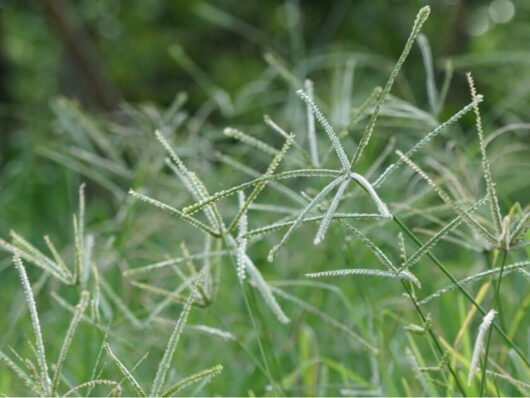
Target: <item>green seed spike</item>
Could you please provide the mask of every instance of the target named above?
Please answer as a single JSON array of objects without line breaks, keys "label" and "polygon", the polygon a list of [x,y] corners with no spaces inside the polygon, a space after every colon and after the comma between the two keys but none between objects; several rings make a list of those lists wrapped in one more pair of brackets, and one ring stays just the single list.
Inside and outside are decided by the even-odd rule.
[{"label": "green seed spike", "polygon": [[420,31],[422,26],[427,19],[430,13],[430,6],[425,6],[418,12],[411,32],[401,55],[393,69],[389,78],[375,106],[375,108],[364,132],[360,143],[350,163],[352,168],[360,158],[369,142],[372,134],[379,114],[381,110],[382,105],[390,91],[398,74],[408,55],[414,42]]}]

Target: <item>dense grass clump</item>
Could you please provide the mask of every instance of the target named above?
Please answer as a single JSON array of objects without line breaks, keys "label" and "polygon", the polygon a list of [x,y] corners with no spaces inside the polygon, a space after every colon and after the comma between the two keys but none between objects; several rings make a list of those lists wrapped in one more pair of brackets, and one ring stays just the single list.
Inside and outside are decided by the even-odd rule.
[{"label": "dense grass clump", "polygon": [[[430,14],[430,7],[420,8],[400,55],[384,84],[354,96],[351,92],[356,57],[335,60],[337,88],[329,93],[333,106],[326,104],[325,86],[309,80],[321,70],[308,68],[305,74],[295,74],[277,54],[267,53],[268,72],[234,98],[212,85],[180,47],[170,50],[211,93],[207,107],[218,108],[235,128],[208,121],[207,110],[190,115],[185,109],[186,96],[180,93],[166,110],[126,105],[118,118],[93,117],[69,99],[59,99],[53,104],[57,126],[70,133],[70,141],[38,147],[38,152],[83,176],[69,241],[59,246],[51,236],[33,244],[14,230],[0,245],[10,256],[22,283],[6,306],[0,357],[3,369],[0,384],[7,394],[149,396],[204,395],[490,396],[529,396],[530,390],[529,330],[530,214],[524,170],[529,169],[527,140],[506,139],[508,131],[522,128],[520,122],[493,130],[480,108],[488,101],[488,93],[479,94],[471,73],[454,89],[470,99],[461,109],[445,110],[453,69],[446,67],[444,83],[440,88],[427,37],[420,33]],[[419,106],[395,93],[416,42],[425,67],[425,105]],[[240,126],[236,114],[254,117],[253,103],[273,94],[274,85],[282,85],[282,103],[268,108],[274,115]],[[112,218],[90,218],[92,205],[111,208]],[[104,205],[96,200],[96,191],[109,200]]]}]

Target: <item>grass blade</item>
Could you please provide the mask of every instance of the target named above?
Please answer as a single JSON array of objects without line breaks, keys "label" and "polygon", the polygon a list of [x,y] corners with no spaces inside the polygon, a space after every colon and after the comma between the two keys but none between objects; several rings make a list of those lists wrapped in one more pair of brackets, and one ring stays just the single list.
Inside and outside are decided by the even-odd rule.
[{"label": "grass blade", "polygon": [[414,42],[420,31],[422,26],[429,16],[430,12],[430,6],[426,6],[421,8],[416,17],[413,27],[402,53],[392,71],[390,76],[379,97],[374,110],[361,139],[360,143],[349,164],[353,167],[360,158],[369,142],[382,106],[382,105],[390,91],[397,76],[409,53]]}]

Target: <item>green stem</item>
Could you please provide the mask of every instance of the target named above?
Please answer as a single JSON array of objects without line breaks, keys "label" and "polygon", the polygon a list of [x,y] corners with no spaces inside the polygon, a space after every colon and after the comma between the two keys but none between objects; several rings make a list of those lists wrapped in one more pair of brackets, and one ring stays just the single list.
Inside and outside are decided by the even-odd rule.
[{"label": "green stem", "polygon": [[[423,323],[425,323],[427,318],[425,316],[421,308],[414,297],[411,290],[407,284],[407,282],[403,280],[400,280],[407,294],[410,298]],[[465,390],[458,377],[455,371],[449,362],[447,362],[448,369],[455,381],[455,382],[463,397],[467,397]],[[443,349],[434,332],[429,327],[428,332],[436,348],[443,357],[444,353]]]},{"label": "green stem", "polygon": [[[492,328],[490,328],[488,332],[487,340],[486,341],[484,357],[483,361],[481,382],[480,389],[480,396],[484,396],[485,389],[486,385],[486,372],[492,333]],[[507,251],[504,251],[499,276],[495,284],[495,289],[494,293],[493,302],[494,309],[499,309],[499,304],[500,296],[499,296],[505,264],[507,255]]]},{"label": "green stem", "polygon": [[[456,285],[461,292],[476,308],[484,317],[487,312],[476,301],[470,294],[439,260],[429,251],[425,253],[451,281],[452,283]],[[523,352],[515,345],[501,327],[496,322],[492,322],[495,329],[505,341],[516,353],[519,356],[526,366],[530,368],[530,363]],[[394,214],[393,219],[399,226],[420,248],[423,244],[409,228]]]}]

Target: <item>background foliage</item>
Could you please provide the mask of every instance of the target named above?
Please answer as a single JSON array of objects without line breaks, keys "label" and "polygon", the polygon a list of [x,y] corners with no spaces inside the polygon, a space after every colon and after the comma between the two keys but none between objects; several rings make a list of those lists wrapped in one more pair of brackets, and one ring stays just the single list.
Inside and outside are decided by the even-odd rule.
[{"label": "background foliage", "polygon": [[[152,195],[179,208],[191,202],[180,185],[164,168],[163,151],[152,135],[154,128],[175,132],[174,145],[188,166],[202,177],[212,193],[251,178],[229,166],[224,155],[260,171],[267,166],[267,158],[223,135],[224,127],[233,125],[279,148],[283,139],[270,133],[262,122],[265,113],[303,140],[305,133],[305,108],[295,92],[303,78],[312,78],[320,106],[338,131],[346,126],[352,108],[358,108],[374,87],[383,85],[401,52],[415,15],[425,1],[229,1],[92,1],[25,0],[0,2],[0,237],[6,238],[12,228],[44,251],[43,235],[50,235],[66,255],[74,253],[70,215],[77,211],[79,183],[87,182],[87,227],[96,238],[98,268],[112,290],[103,292],[102,312],[112,331],[109,338],[129,366],[149,350],[149,356],[137,371],[139,379],[150,380],[170,334],[169,320],[177,319],[181,304],[168,305],[154,323],[142,324],[161,298],[135,287],[121,274],[125,270],[202,249],[203,243],[184,227],[158,211],[136,203],[127,194],[128,188],[146,188]],[[400,286],[385,281],[334,279],[325,290],[301,285],[307,273],[371,262],[371,256],[338,228],[330,231],[331,244],[308,249],[315,230],[306,227],[289,245],[278,264],[266,263],[266,254],[282,235],[259,242],[250,250],[265,276],[330,316],[385,345],[377,363],[350,340],[294,304],[285,305],[293,320],[288,327],[280,326],[260,303],[262,329],[253,328],[244,308],[235,273],[222,271],[217,300],[210,310],[192,309],[191,324],[213,326],[232,332],[245,346],[203,333],[184,333],[185,343],[178,348],[172,375],[178,378],[221,362],[226,369],[198,394],[277,394],[250,356],[259,356],[254,334],[263,334],[277,380],[282,380],[287,394],[396,394],[421,393],[410,369],[400,370],[404,348],[412,344],[402,326],[415,320],[401,296]],[[504,125],[528,123],[530,91],[530,3],[523,1],[433,1],[430,19],[423,29],[433,51],[436,81],[440,90],[449,62],[455,70],[443,109],[436,115],[429,109],[424,65],[419,48],[415,45],[391,94],[415,107],[413,117],[384,116],[360,168],[367,171],[394,136],[400,148],[407,148],[439,122],[444,121],[470,101],[464,72],[471,70],[485,101],[481,106],[485,129],[489,133]],[[488,150],[504,213],[514,204],[529,205],[527,124],[495,141]],[[482,196],[479,150],[472,116],[467,116],[444,139],[429,146],[428,158],[457,175],[462,190],[476,199]],[[3,324],[0,349],[13,348],[30,357],[30,327],[16,273],[7,254],[1,252],[0,315]],[[38,307],[51,357],[59,351],[63,333],[71,317],[51,293],[73,304],[78,300],[75,290],[43,278],[40,270],[27,266],[31,281],[39,286]],[[89,380],[104,334],[86,323],[79,329],[67,368],[65,384]],[[392,197],[391,205],[410,216],[413,228],[425,237],[440,224],[414,213],[414,203],[407,200],[418,192],[417,182],[405,171],[382,192],[394,193],[404,186],[404,197]],[[429,310],[441,335],[454,338],[469,307],[457,294],[440,299]],[[451,242],[443,242],[435,250],[460,278],[489,266],[490,255],[480,250],[454,250]],[[506,284],[505,320],[523,313],[515,338],[527,353],[530,318],[518,304],[528,297],[528,281],[514,276]],[[0,391],[7,394],[23,394],[22,387],[4,367],[0,372]],[[393,251],[398,230],[390,225],[380,236],[382,246]],[[445,286],[426,270],[421,277],[426,293]],[[173,273],[159,273],[148,282],[171,289]],[[253,228],[273,221],[276,217],[256,210]],[[267,188],[262,203],[281,205],[278,193]],[[297,181],[289,188],[315,195],[315,188]],[[342,83],[349,66],[354,71],[351,89]],[[114,294],[121,297],[132,317],[110,298]],[[425,207],[440,204],[428,196],[418,202]],[[512,262],[529,259],[525,251],[513,255]],[[436,217],[447,221],[451,213],[443,209]],[[469,332],[466,350],[470,351],[475,332]],[[420,341],[418,351],[428,352],[428,342]],[[521,394],[520,390],[504,386],[506,394]],[[363,129],[356,126],[351,134],[358,139]],[[236,209],[232,203],[225,211],[232,216]],[[179,108],[182,92],[188,101]],[[362,198],[354,205],[370,206]],[[525,368],[513,374],[529,376]]]}]

